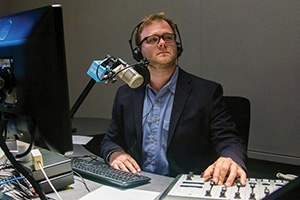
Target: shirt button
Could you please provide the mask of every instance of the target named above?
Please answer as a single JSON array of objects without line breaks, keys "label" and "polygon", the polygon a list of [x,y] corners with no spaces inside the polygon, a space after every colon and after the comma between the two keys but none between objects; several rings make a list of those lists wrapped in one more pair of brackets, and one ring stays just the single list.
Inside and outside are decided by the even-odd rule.
[{"label": "shirt button", "polygon": [[153,123],[156,123],[157,121],[157,119],[155,119],[154,118]]},{"label": "shirt button", "polygon": [[156,99],[155,102],[158,103],[159,103],[159,99]]},{"label": "shirt button", "polygon": [[151,139],[151,143],[154,144],[155,140],[153,139]]}]

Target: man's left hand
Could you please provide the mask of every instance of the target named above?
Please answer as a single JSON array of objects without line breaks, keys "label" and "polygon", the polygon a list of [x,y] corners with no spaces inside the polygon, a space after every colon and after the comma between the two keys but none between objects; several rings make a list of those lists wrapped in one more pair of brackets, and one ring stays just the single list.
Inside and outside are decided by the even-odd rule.
[{"label": "man's left hand", "polygon": [[203,176],[204,180],[208,180],[211,176],[212,175],[213,180],[216,184],[221,185],[225,184],[227,187],[232,186],[232,185],[237,177],[239,177],[241,185],[246,185],[246,172],[235,162],[230,158],[222,157],[220,157],[220,158],[207,168],[204,172]]}]

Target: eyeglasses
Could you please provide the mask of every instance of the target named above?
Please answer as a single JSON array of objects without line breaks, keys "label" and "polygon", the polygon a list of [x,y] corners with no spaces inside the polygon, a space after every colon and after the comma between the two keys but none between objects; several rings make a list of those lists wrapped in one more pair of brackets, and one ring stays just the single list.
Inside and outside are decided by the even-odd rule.
[{"label": "eyeglasses", "polygon": [[171,43],[175,41],[176,39],[176,35],[174,34],[168,33],[166,33],[159,36],[160,35],[152,35],[144,38],[140,43],[140,45],[145,41],[149,44],[153,45],[154,44],[158,44],[161,38],[167,43]]}]

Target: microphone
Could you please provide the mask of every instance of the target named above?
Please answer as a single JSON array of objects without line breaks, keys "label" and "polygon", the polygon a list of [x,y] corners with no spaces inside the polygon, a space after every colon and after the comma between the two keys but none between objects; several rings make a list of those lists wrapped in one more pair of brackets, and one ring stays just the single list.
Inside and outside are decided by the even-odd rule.
[{"label": "microphone", "polygon": [[130,66],[131,65],[125,64],[120,64],[112,70],[115,73],[127,84],[132,88],[136,88],[142,85],[144,81],[144,79],[142,75],[141,75]]},{"label": "microphone", "polygon": [[[145,83],[145,81],[144,77],[135,70],[135,68],[142,67],[146,67],[150,63],[146,60],[143,60],[140,62],[134,65],[129,65],[124,61],[120,58],[116,59],[108,55],[107,57],[102,60],[95,60],[91,65],[87,73],[90,76],[97,82],[101,82],[104,81],[107,85],[110,81],[115,82],[116,80],[116,75],[132,88],[137,88]],[[147,76],[146,79],[147,81]]]}]

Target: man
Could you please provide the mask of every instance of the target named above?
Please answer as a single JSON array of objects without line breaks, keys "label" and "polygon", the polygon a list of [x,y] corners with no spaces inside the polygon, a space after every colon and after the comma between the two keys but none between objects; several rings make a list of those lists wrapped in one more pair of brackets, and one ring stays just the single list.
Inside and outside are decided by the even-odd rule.
[{"label": "man", "polygon": [[136,28],[136,43],[141,55],[149,60],[150,83],[145,86],[133,90],[127,85],[122,86],[117,90],[112,112],[112,119],[106,135],[102,142],[101,153],[105,160],[114,168],[135,173],[140,172],[141,170],[169,176],[176,176],[177,174],[190,172],[199,173],[206,168],[203,176],[206,180],[212,177],[216,184],[232,185],[236,177],[240,177],[241,184],[245,186],[246,180],[245,164],[246,156],[246,151],[239,134],[236,130],[234,123],[230,121],[230,115],[226,105],[222,99],[223,91],[219,84],[192,75],[182,70],[177,64],[177,59],[182,50],[181,44],[176,41],[176,26],[171,20],[166,18],[162,12],[148,17]]}]

